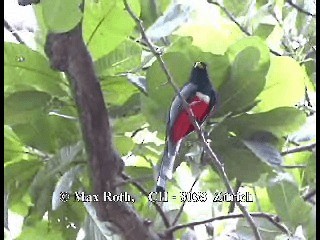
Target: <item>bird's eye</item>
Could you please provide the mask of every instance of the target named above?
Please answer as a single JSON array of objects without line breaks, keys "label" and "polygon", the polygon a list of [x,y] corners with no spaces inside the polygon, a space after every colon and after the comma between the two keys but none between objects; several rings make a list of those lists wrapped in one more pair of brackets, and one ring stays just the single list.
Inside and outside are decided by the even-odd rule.
[{"label": "bird's eye", "polygon": [[196,62],[194,66],[194,68],[205,69],[206,68],[206,64],[202,62]]}]

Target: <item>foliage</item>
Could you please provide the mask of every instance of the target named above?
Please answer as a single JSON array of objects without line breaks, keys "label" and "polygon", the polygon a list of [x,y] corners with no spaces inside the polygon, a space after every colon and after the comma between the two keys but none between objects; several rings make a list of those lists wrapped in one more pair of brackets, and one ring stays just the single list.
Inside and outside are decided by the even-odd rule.
[{"label": "foliage", "polygon": [[[292,237],[300,226],[303,230],[303,236],[307,239],[315,239],[315,208],[301,196],[315,187],[315,153],[310,152],[287,154],[280,153],[296,145],[287,140],[301,128],[316,112],[300,103],[306,103],[305,96],[315,93],[315,59],[312,55],[315,43],[315,18],[308,16],[284,1],[271,0],[259,1],[243,1],[223,0],[224,6],[252,36],[246,36],[218,5],[205,2],[194,4],[183,1],[141,1],[128,1],[134,12],[140,16],[153,42],[163,53],[164,60],[175,82],[180,88],[187,82],[194,61],[205,61],[209,67],[209,75],[219,94],[217,109],[204,128],[211,140],[212,149],[216,152],[223,164],[230,181],[240,180],[243,184],[241,189],[255,195],[253,203],[248,203],[248,209],[278,215]],[[75,202],[59,203],[59,192],[89,191],[86,156],[83,147],[76,106],[71,94],[69,83],[64,74],[52,70],[47,58],[43,54],[43,44],[39,43],[37,52],[24,45],[4,42],[4,100],[5,104],[4,135],[5,152],[4,159],[5,188],[9,196],[8,208],[24,217],[24,225],[19,239],[35,239],[40,235],[46,235],[48,239],[75,239],[81,227],[87,232],[86,239],[98,235],[103,239],[99,229],[90,217],[86,206]],[[163,150],[167,112],[175,94],[161,67],[143,43],[138,29],[120,0],[85,1],[83,14],[78,7],[79,1],[57,1],[53,4],[46,0],[34,6],[43,40],[47,32],[64,32],[70,30],[83,18],[82,30],[84,38],[92,57],[112,123],[114,144],[126,164],[125,172],[143,186],[147,192],[154,190],[154,181],[157,176],[157,166]],[[225,191],[223,184],[216,171],[210,164],[195,134],[191,134],[183,143],[173,180],[168,187],[169,195],[176,195],[189,190],[196,176],[201,175],[193,191],[206,191],[210,198],[216,192]],[[188,202],[178,223],[181,224],[227,214],[228,202],[211,203],[208,199],[206,203]],[[214,231],[203,231],[196,226],[194,230],[199,239],[204,239],[211,235],[224,238],[235,229],[236,236],[251,239],[252,235],[244,220],[239,220],[235,226],[227,221],[213,223]],[[134,206],[141,216],[153,220],[155,229],[162,232],[165,228],[157,211],[150,204],[142,193],[132,185],[127,185],[124,189],[137,199]],[[284,233],[264,219],[255,218],[261,228],[262,234],[267,239],[282,239]],[[181,205],[179,198],[166,203],[165,213],[173,220]],[[295,1],[302,8],[312,9],[310,0]],[[175,232],[175,239],[181,239],[189,230],[183,229]],[[307,165],[303,168],[287,169],[279,165]],[[315,142],[315,137],[296,143],[304,145]],[[278,52],[280,56],[275,56],[269,49]],[[299,135],[309,134],[300,130]]]}]

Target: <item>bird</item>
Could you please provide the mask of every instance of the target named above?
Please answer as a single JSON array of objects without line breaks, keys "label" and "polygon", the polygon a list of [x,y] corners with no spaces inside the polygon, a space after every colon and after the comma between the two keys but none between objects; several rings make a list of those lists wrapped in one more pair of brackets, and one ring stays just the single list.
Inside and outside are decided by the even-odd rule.
[{"label": "bird", "polygon": [[[166,181],[172,179],[175,158],[179,151],[181,142],[187,135],[195,130],[193,123],[191,122],[187,112],[183,106],[182,100],[177,94],[172,102],[169,112],[166,130],[165,146],[156,185],[156,192],[165,192],[166,188]],[[209,114],[215,109],[217,98],[217,94],[209,78],[206,62],[195,62],[191,71],[189,82],[182,87],[180,94],[187,102],[195,118],[199,125],[203,124]]]}]

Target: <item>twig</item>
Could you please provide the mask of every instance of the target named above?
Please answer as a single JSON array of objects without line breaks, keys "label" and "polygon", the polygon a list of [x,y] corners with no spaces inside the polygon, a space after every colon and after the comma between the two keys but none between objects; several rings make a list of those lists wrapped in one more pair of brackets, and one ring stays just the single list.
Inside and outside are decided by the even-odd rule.
[{"label": "twig", "polygon": [[219,7],[228,17],[228,18],[238,26],[240,30],[248,36],[251,36],[251,34],[240,24],[226,8],[217,2],[216,1],[208,0],[208,3],[210,3]]},{"label": "twig", "polygon": [[[147,197],[148,197],[149,193],[137,182],[132,179],[128,176],[126,174],[122,173],[122,177],[134,186],[142,193]],[[152,201],[151,203],[155,206],[156,209],[159,213],[162,219],[164,224],[167,228],[170,227],[170,224],[165,214],[162,210],[161,208],[156,202]]]},{"label": "twig", "polygon": [[307,14],[305,15],[311,16],[315,18],[316,18],[316,14],[313,14],[307,11],[295,4],[290,0],[286,0],[287,3],[302,13]]},{"label": "twig", "polygon": [[[215,221],[230,219],[238,218],[242,218],[246,217],[242,214],[230,214],[228,215],[227,215],[216,217],[201,221],[197,221],[186,224],[182,224],[174,226],[166,230],[166,234],[170,234],[177,230],[189,227],[193,227],[197,225],[200,225],[208,223]],[[263,212],[257,212],[255,213],[251,213],[252,216],[260,218],[264,218],[266,219],[273,224],[283,232],[288,235],[290,234],[289,230],[281,224],[276,220],[278,217],[274,215],[265,213]]]},{"label": "twig", "polygon": [[252,187],[254,194],[257,206],[258,210],[261,212],[262,211],[259,199],[257,195],[256,189],[254,185]]},{"label": "twig", "polygon": [[4,19],[4,26],[10,33],[11,31],[11,33],[20,44],[24,44],[25,46],[25,43],[21,38],[16,32],[13,28],[14,27],[11,27],[9,23]]},{"label": "twig", "polygon": [[292,149],[290,149],[286,151],[281,152],[281,156],[287,155],[293,153],[301,152],[306,151],[312,151],[312,149],[316,147],[316,143],[312,143],[312,144],[304,146],[300,146]]},{"label": "twig", "polygon": [[[180,208],[173,222],[172,221],[172,226],[176,225],[176,224],[180,217],[183,211],[183,209],[187,201],[184,201],[180,207]],[[190,192],[192,192],[192,190],[196,183],[199,179],[200,177],[200,173],[195,179],[189,191]]]},{"label": "twig", "polygon": [[[171,75],[160,54],[155,50],[147,37],[141,20],[137,17],[128,4],[126,0],[123,0],[126,9],[130,15],[137,23],[141,33],[142,37],[145,41],[148,46],[157,59],[166,76],[168,81],[173,87],[176,93],[182,102],[183,107],[187,112],[190,119],[196,130],[204,148],[205,148],[211,158],[212,161],[220,174],[223,181],[226,186],[228,192],[233,194],[233,190],[226,174],[223,166],[218,159],[216,155],[212,150],[205,138],[201,130],[199,125],[194,116],[188,104],[182,96],[179,89],[176,84],[175,84]],[[255,238],[259,240],[262,238],[255,223],[253,219],[250,215],[246,209],[240,202],[235,202],[240,209],[247,220],[253,231]]]},{"label": "twig", "polygon": [[[228,17],[228,18],[238,26],[240,30],[248,36],[251,36],[251,34],[238,22],[226,8],[217,2],[216,1],[208,0],[207,1],[207,2],[215,5],[219,7]],[[281,56],[281,54],[269,48],[269,51],[272,53],[277,56]]]},{"label": "twig", "polygon": [[302,168],[306,168],[306,165],[302,164],[303,165],[279,165],[283,168],[289,169]]}]

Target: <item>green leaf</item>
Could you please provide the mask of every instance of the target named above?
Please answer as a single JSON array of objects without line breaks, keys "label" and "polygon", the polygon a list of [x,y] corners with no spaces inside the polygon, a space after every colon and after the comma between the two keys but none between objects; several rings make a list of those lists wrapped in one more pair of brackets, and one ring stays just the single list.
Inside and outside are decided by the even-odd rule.
[{"label": "green leaf", "polygon": [[35,224],[31,226],[24,226],[21,233],[18,238],[15,239],[20,240],[26,240],[43,238],[45,235],[45,239],[49,240],[64,239],[61,232],[51,228],[47,228],[49,223],[45,221],[40,221]]},{"label": "green leaf", "polygon": [[253,35],[257,36],[263,39],[266,39],[271,33],[274,30],[275,26],[276,25],[266,24],[261,23],[258,27],[254,30]]},{"label": "green leaf", "polygon": [[255,132],[260,131],[271,132],[275,136],[279,138],[293,132],[299,128],[305,122],[306,118],[305,114],[301,111],[294,108],[286,107],[280,107],[282,108],[277,108],[270,111],[261,113],[253,114],[248,114],[246,113],[236,117],[225,119],[224,123],[230,131],[232,131],[240,135],[245,138]]},{"label": "green leaf", "polygon": [[5,163],[4,168],[4,177],[6,180],[6,185],[14,184],[17,182],[23,183],[24,181],[28,182],[28,179],[32,179],[35,174],[41,166],[42,161],[38,159],[27,159],[29,160],[12,161]]},{"label": "green leaf", "polygon": [[293,59],[289,57],[283,56],[277,57],[273,56],[271,60],[270,68],[267,77],[266,86],[257,99],[261,100],[261,101],[254,110],[257,112],[266,111],[274,108],[288,106],[292,106],[302,100],[303,100],[305,92],[305,84],[308,79],[305,69],[300,66],[298,62]]},{"label": "green leaf", "polygon": [[299,190],[297,185],[294,181],[291,175],[287,173],[278,173],[276,176],[272,175],[269,176],[269,185],[267,188],[268,195],[275,208],[277,213],[282,220],[286,223],[290,225],[293,230],[298,226],[306,222],[306,219],[302,219],[301,216],[306,216],[311,210],[310,206],[302,200],[299,194]]},{"label": "green leaf", "polygon": [[267,71],[269,67],[269,51],[266,45],[262,41],[255,37],[246,38],[231,46],[228,50],[228,55],[231,62],[233,61],[230,78],[223,82],[218,91],[219,97],[219,107],[216,116],[221,116],[230,112],[234,112],[247,106],[253,103],[254,99],[258,96],[263,89],[265,84]]},{"label": "green leaf", "polygon": [[45,25],[47,26],[48,30],[53,32],[58,33],[66,32],[72,29],[81,21],[82,15],[80,8],[80,4],[82,4],[81,0],[66,1],[62,0],[57,0],[53,1],[49,0],[42,0],[41,2],[44,21]]},{"label": "green leaf", "polygon": [[205,14],[210,21],[206,21],[205,23],[200,21],[192,22],[183,25],[173,34],[180,36],[191,36],[193,40],[192,43],[193,45],[199,47],[203,51],[209,52],[220,55],[224,54],[229,46],[234,43],[238,40],[242,38],[244,34],[233,22],[216,13],[217,12],[212,13],[212,11],[208,11],[206,12],[202,12],[202,17],[203,19]]},{"label": "green leaf", "polygon": [[131,82],[130,83],[126,77],[104,77],[101,81],[101,86],[105,99],[105,100],[108,104],[120,106],[124,104],[131,96],[137,93],[139,93],[139,91],[136,86],[134,86]]},{"label": "green leaf", "polygon": [[133,69],[138,67],[141,63],[141,56],[142,50],[141,45],[136,43],[131,40],[125,40],[125,41],[118,46],[118,47],[108,54],[102,57],[95,61],[95,67],[96,71],[99,76],[111,76],[119,74],[119,73],[128,72]]},{"label": "green leaf", "polygon": [[123,156],[128,154],[133,148],[135,144],[134,145],[133,139],[125,136],[117,135],[114,138],[114,142],[117,149],[120,154],[123,155]]},{"label": "green leaf", "polygon": [[232,8],[232,13],[230,13],[234,16],[238,16],[243,15],[243,12],[246,16],[246,14],[249,9],[249,7],[251,3],[250,1],[240,1],[240,2],[236,0],[227,0],[229,1],[224,1],[224,7],[231,10]]},{"label": "green leaf", "polygon": [[[112,51],[128,37],[136,26],[134,21],[124,8],[123,1],[117,0],[109,0],[107,1],[86,1],[83,22],[83,26],[84,38],[94,59],[98,59]],[[127,2],[138,17],[140,13],[140,6],[139,1],[131,1],[133,0]]]},{"label": "green leaf", "polygon": [[4,162],[12,161],[16,161],[27,158],[26,149],[19,138],[18,137],[8,125],[5,125],[4,128]]},{"label": "green leaf", "polygon": [[247,148],[245,146],[238,138],[234,137],[228,137],[228,134],[224,126],[218,126],[211,132],[210,137],[213,140],[211,145],[218,157],[220,161],[224,164],[225,170],[230,180],[236,178],[243,182],[254,182],[258,180],[261,175],[269,170],[268,166],[261,161],[256,155]]},{"label": "green leaf", "polygon": [[[283,232],[276,226],[268,220],[269,219],[263,218],[253,217],[253,220],[258,228],[261,235],[261,239],[276,239],[276,236],[283,234]],[[236,234],[238,238],[236,239],[244,239],[251,240],[255,239],[251,228],[246,219],[241,219],[237,222],[236,229]]]},{"label": "green leaf", "polygon": [[25,91],[21,92],[16,92],[12,94],[5,98],[5,124],[24,123],[29,122],[37,116],[34,115],[45,111],[45,109],[51,99],[50,95],[44,92],[32,91]]},{"label": "green leaf", "polygon": [[136,114],[138,115],[134,115],[127,117],[123,118],[119,118],[115,119],[113,126],[114,131],[117,133],[133,132],[140,128],[141,126],[145,124],[145,119],[144,115],[140,114]]},{"label": "green leaf", "polygon": [[7,41],[4,45],[4,87],[5,95],[18,91],[38,91],[45,92],[51,95],[62,96],[66,96],[67,94],[66,90],[62,86],[62,84],[67,84],[61,78],[59,73],[51,69],[48,60],[44,58],[41,54],[37,52],[32,50],[24,45],[21,44],[7,43]]},{"label": "green leaf", "polygon": [[303,176],[303,186],[307,186],[314,187],[315,189],[316,185],[316,165],[317,161],[316,160],[316,156],[314,152],[308,159],[307,161],[307,165]]}]

